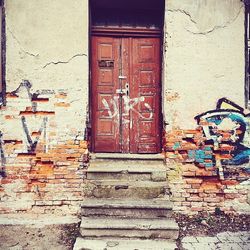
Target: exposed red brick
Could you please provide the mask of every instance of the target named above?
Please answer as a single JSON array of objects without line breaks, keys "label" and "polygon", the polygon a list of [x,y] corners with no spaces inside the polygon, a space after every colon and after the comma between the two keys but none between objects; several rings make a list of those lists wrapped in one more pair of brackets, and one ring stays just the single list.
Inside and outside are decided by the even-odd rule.
[{"label": "exposed red brick", "polygon": [[61,99],[65,99],[67,96],[67,94],[65,93],[62,93],[55,95],[55,98]]},{"label": "exposed red brick", "polygon": [[204,181],[202,179],[194,178],[188,178],[190,179],[186,179],[186,183],[189,184],[200,184]]},{"label": "exposed red brick", "polygon": [[53,115],[56,113],[53,111],[20,111],[19,115],[25,116],[27,115],[31,115],[46,116]]},{"label": "exposed red brick", "polygon": [[184,171],[183,174],[183,176],[189,177],[194,176],[196,175],[194,171]]},{"label": "exposed red brick", "polygon": [[194,202],[199,202],[203,201],[203,198],[201,197],[195,196],[197,197],[189,197],[188,196],[187,201]]},{"label": "exposed red brick", "polygon": [[57,107],[70,107],[70,103],[60,102],[58,103],[53,104]]},{"label": "exposed red brick", "polygon": [[220,182],[224,185],[236,185],[240,183],[236,180],[223,180]]},{"label": "exposed red brick", "polygon": [[15,117],[12,115],[6,115],[4,116],[6,120],[14,119]]},{"label": "exposed red brick", "polygon": [[49,102],[49,98],[38,98],[40,97],[34,98],[33,96],[32,101],[33,102],[38,103]]}]

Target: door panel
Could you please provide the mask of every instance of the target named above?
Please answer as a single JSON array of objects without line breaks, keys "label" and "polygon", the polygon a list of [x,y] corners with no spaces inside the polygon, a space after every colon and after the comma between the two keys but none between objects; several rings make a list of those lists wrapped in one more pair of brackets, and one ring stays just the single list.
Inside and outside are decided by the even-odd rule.
[{"label": "door panel", "polygon": [[93,55],[92,66],[92,115],[92,122],[94,141],[94,150],[97,152],[119,152],[120,148],[119,141],[120,126],[118,118],[119,108],[117,103],[116,90],[119,88],[117,79],[119,75],[118,69],[119,61],[119,39],[106,37],[93,37],[92,40]]},{"label": "door panel", "polygon": [[159,124],[160,94],[160,42],[158,38],[123,38],[101,37],[93,37],[92,44],[92,113],[93,141],[93,151],[98,152],[146,153],[156,153],[160,151],[160,128]]},{"label": "door panel", "polygon": [[159,116],[160,98],[160,46],[159,39],[155,38],[132,39],[132,46],[133,50],[131,56],[132,56],[131,75],[132,79],[131,84],[131,98],[139,98],[140,100],[138,107],[136,107],[137,112],[132,112],[133,127],[131,130],[131,138],[132,138],[130,151],[134,153],[136,152],[141,153],[154,153],[159,152],[160,142]]}]

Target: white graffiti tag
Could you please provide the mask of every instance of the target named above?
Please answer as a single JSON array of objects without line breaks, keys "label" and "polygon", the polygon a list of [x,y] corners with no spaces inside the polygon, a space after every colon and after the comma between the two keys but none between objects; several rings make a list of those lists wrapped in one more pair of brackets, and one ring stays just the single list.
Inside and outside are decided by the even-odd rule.
[{"label": "white graffiti tag", "polygon": [[[148,103],[144,103],[144,105],[148,111],[150,111],[147,116],[144,115],[138,111],[135,107],[138,103],[139,104],[145,100],[145,97],[141,96],[143,97],[132,98],[125,96],[123,96],[122,99],[123,103],[124,111],[122,114],[123,118],[125,116],[128,116],[130,112],[134,112],[134,113],[138,114],[139,117],[143,119],[152,119],[153,115],[152,108]],[[118,120],[120,116],[119,111],[119,98],[120,97],[116,96],[114,98],[110,100],[110,105],[108,102],[104,97],[102,100],[102,102],[104,106],[105,110],[109,111],[108,112],[108,118],[118,118]],[[124,123],[129,122],[128,120],[124,119],[123,120]]]},{"label": "white graffiti tag", "polygon": [[111,108],[108,103],[108,102],[104,97],[102,100],[103,106],[104,104],[105,110],[109,111],[108,112],[108,116],[109,114],[108,118],[113,118],[117,116],[119,116],[119,108],[118,108],[119,106],[118,101],[119,97],[114,97],[114,100],[111,100],[110,103],[113,107],[113,111],[112,113]]}]

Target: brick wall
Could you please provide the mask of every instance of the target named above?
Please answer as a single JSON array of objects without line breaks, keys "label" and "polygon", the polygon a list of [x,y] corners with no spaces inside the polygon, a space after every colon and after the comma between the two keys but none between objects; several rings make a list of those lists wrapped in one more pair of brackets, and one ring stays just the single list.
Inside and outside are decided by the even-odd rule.
[{"label": "brick wall", "polygon": [[[72,99],[66,91],[46,91],[32,93],[30,83],[24,81],[16,90],[7,94],[7,107],[1,106],[0,113],[0,154],[1,166],[0,171],[1,175],[0,192],[0,213],[24,212],[43,213],[49,212],[62,213],[77,213],[85,194],[85,169],[88,165],[88,144],[84,129],[86,125],[82,121],[82,128],[77,125],[84,118],[75,113],[75,106],[72,106]],[[164,133],[164,151],[169,169],[168,176],[175,211],[190,214],[202,211],[220,211],[240,213],[246,213],[250,212],[249,197],[249,141],[247,137],[249,130],[248,115],[244,115],[241,111],[225,110],[218,106],[216,110],[205,113],[197,117],[198,124],[197,129],[189,130],[174,129]],[[216,120],[219,116],[220,122]],[[240,115],[237,119],[235,115]]]},{"label": "brick wall", "polygon": [[87,142],[84,138],[84,123],[82,128],[75,127],[74,119],[81,119],[76,117],[67,93],[62,91],[42,93],[37,94],[30,91],[31,85],[27,82],[23,82],[16,91],[7,94],[7,106],[0,109],[1,120],[0,124],[1,138],[0,145],[1,159],[0,206],[0,213],[23,212],[31,211],[34,213],[43,213],[51,211],[63,213],[76,213],[79,208],[79,204],[84,195],[84,169],[87,165],[88,159],[88,146]]},{"label": "brick wall", "polygon": [[[174,205],[174,210],[178,212],[190,214],[204,211],[213,212],[223,211],[229,213],[250,213],[250,202],[249,197],[250,183],[249,179],[250,175],[249,129],[249,114],[245,115],[240,107],[224,98],[218,101],[216,110],[209,111],[196,117],[198,124],[197,129],[191,130],[185,130],[177,129],[166,132],[164,136],[164,149],[169,172],[168,176]],[[224,108],[226,102],[227,109]]]}]

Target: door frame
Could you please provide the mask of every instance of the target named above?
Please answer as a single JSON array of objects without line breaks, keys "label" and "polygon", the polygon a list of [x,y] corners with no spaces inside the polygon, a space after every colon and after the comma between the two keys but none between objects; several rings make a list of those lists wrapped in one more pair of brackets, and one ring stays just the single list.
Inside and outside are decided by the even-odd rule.
[{"label": "door frame", "polygon": [[[94,146],[93,128],[92,124],[94,119],[92,109],[93,111],[92,88],[92,66],[91,68],[92,62],[92,45],[91,41],[93,36],[121,37],[135,37],[142,38],[140,37],[149,38],[159,38],[160,42],[160,60],[159,64],[160,72],[159,70],[160,80],[159,86],[160,88],[159,123],[159,136],[160,140],[159,144],[161,150],[163,143],[162,136],[164,121],[163,121],[162,92],[162,81],[163,83],[162,74],[162,65],[163,59],[162,61],[163,53],[163,31],[160,29],[141,28],[141,29],[129,27],[129,28],[102,27],[97,27],[93,26],[90,30],[89,41],[89,55],[91,55],[89,58],[89,116],[88,135],[88,139],[90,143],[90,151],[94,153]],[[156,152],[151,154],[157,154]],[[123,154],[122,152],[119,154]]]}]

